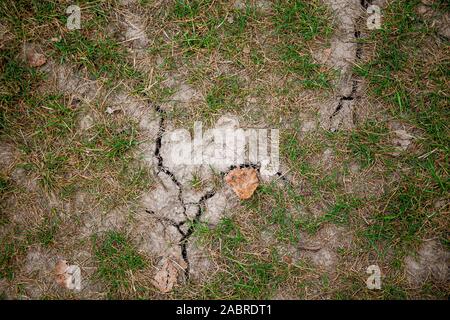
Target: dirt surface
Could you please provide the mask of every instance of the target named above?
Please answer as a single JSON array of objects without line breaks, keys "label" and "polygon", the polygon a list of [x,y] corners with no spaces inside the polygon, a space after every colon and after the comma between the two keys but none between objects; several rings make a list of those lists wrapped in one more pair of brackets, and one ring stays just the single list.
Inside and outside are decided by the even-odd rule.
[{"label": "dirt surface", "polygon": [[[142,291],[145,298],[183,297],[197,297],[192,292],[212,281],[225,269],[220,253],[229,238],[205,243],[197,228],[199,224],[218,231],[223,221],[236,220],[242,224],[243,236],[256,239],[249,248],[231,250],[235,254],[248,251],[267,260],[273,247],[280,253],[276,263],[283,263],[292,275],[270,295],[274,299],[336,298],[339,288],[350,288],[352,283],[365,283],[367,265],[381,263],[383,272],[390,268],[376,256],[373,247],[359,246],[360,225],[333,220],[333,212],[348,214],[350,222],[358,218],[365,227],[372,225],[372,213],[378,206],[376,202],[399,176],[401,169],[381,174],[351,158],[344,169],[333,177],[345,196],[359,197],[363,203],[354,210],[351,204],[339,206],[340,198],[331,191],[320,189],[307,179],[305,173],[282,159],[279,171],[270,173],[261,170],[261,163],[243,162],[210,164],[217,146],[212,136],[205,134],[202,147],[204,164],[188,165],[176,163],[174,153],[191,143],[192,121],[203,121],[204,129],[270,128],[291,129],[296,116],[301,124],[294,129],[297,144],[307,145],[310,137],[321,132],[329,133],[351,132],[370,119],[379,120],[382,102],[367,95],[368,82],[355,72],[355,66],[367,62],[374,48],[365,42],[370,32],[365,26],[367,6],[376,4],[385,9],[386,1],[327,0],[320,3],[331,11],[333,29],[330,38],[318,49],[311,47],[312,57],[327,70],[338,70],[331,89],[317,94],[309,89],[302,89],[285,99],[273,93],[290,78],[262,66],[255,77],[246,67],[240,68],[219,53],[212,54],[203,62],[204,47],[172,70],[164,71],[169,58],[182,62],[184,55],[157,53],[156,47],[178,49],[174,41],[182,31],[162,26],[171,9],[168,1],[151,1],[151,8],[143,8],[138,1],[123,1],[109,13],[109,25],[102,32],[118,43],[126,52],[125,59],[145,76],[144,92],[153,92],[153,86],[159,86],[158,92],[169,92],[164,99],[137,94],[129,80],[117,80],[107,84],[91,76],[82,68],[45,51],[46,40],[23,43],[21,59],[46,76],[34,90],[42,94],[58,91],[76,113],[75,126],[70,128],[71,141],[94,140],[100,133],[93,133],[99,123],[110,121],[121,126],[105,132],[132,132],[138,141],[127,153],[131,159],[127,164],[146,170],[151,185],[128,192],[126,200],[114,193],[116,183],[107,166],[119,161],[111,158],[98,170],[102,177],[94,192],[81,188],[69,196],[42,186],[42,176],[28,168],[41,154],[27,159],[25,147],[19,147],[16,139],[6,135],[0,139],[0,164],[2,173],[18,190],[2,195],[2,210],[10,222],[0,225],[0,236],[27,244],[8,259],[13,271],[0,279],[0,292],[8,299],[64,298],[69,299],[105,299],[110,285],[98,277],[98,254],[93,244],[99,235],[118,230],[126,235],[138,252],[146,258],[147,266],[140,271],[126,270],[129,285],[117,291],[118,297],[137,298]],[[449,250],[438,240],[428,240],[402,253],[400,272],[409,287],[419,289],[429,281],[448,287]],[[198,108],[214,98],[204,92],[216,74],[220,76],[236,76],[242,85],[236,90],[252,92],[237,109],[212,111],[212,117],[204,117]],[[344,167],[340,157],[344,147],[335,148],[324,146],[298,160],[301,165],[317,165],[321,173],[312,173],[314,183],[325,182],[329,174]],[[406,152],[413,152],[420,134],[402,123],[392,123],[387,135],[393,148],[387,152],[395,158]],[[80,292],[58,286],[53,273],[55,266],[60,259],[81,267],[82,285]],[[281,225],[290,223],[288,218],[272,221],[265,230],[254,231],[252,224],[271,217],[281,206],[300,221],[312,221],[304,226],[294,225],[294,241],[279,235]],[[57,212],[58,227],[50,244],[34,242],[31,235],[48,221],[50,212]],[[432,20],[440,35],[448,38],[447,13],[442,19],[427,3],[418,7],[420,14]],[[284,194],[273,203],[263,197],[276,194],[272,189],[259,193],[266,186],[275,186],[285,192],[291,190],[305,201],[301,205],[286,203],[290,195]],[[277,7],[270,1],[251,2],[261,16],[272,17]],[[234,24],[245,7],[244,1],[235,1],[223,23]],[[277,115],[270,109],[284,103],[284,99],[294,101],[294,112]],[[251,171],[251,182],[245,175],[243,185],[229,178],[238,170]],[[2,22],[0,26],[1,47],[14,37]],[[196,84],[187,68],[196,68],[207,83]],[[254,30],[253,40],[261,44],[268,35]],[[94,175],[81,170],[77,175],[88,181],[95,181]],[[96,146],[90,146],[85,158],[94,157]],[[448,199],[443,199],[442,211],[448,216]],[[104,200],[97,194],[110,195],[118,201]],[[15,233],[15,229],[31,230],[28,235]],[[271,208],[253,218],[256,209]],[[152,30],[159,25],[158,40]],[[393,256],[395,252],[387,250],[386,256]],[[224,260],[234,262],[232,254]],[[63,179],[73,179],[69,172]],[[145,14],[154,9],[158,14]],[[251,91],[259,83],[263,87]]]}]

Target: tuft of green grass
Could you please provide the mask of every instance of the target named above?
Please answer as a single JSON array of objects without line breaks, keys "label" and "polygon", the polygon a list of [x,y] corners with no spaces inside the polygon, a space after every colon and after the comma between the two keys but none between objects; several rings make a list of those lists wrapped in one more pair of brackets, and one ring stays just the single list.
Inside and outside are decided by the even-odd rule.
[{"label": "tuft of green grass", "polygon": [[299,223],[302,213],[301,198],[293,189],[288,187],[284,190],[272,184],[267,185],[261,185],[257,192],[253,197],[249,207],[255,209],[259,212],[264,215],[266,226],[271,226],[275,227],[275,234],[278,240],[283,242],[298,243],[300,234]]},{"label": "tuft of green grass", "polygon": [[[65,5],[53,0],[4,0],[0,5],[0,14],[11,27],[19,40],[34,41],[38,39],[47,39],[61,35],[65,29],[68,16],[65,11],[70,4]],[[108,21],[107,16],[116,0],[107,0],[103,1],[93,0],[81,0],[76,3],[80,6],[82,15],[82,28],[87,32],[104,27]]]},{"label": "tuft of green grass", "polygon": [[289,44],[280,46],[281,59],[287,71],[296,76],[298,81],[304,87],[308,89],[321,88],[329,88],[331,85],[331,74],[319,64],[314,62],[312,57],[309,53],[303,52],[302,47],[296,44],[291,45]]},{"label": "tuft of green grass", "polygon": [[130,286],[129,277],[129,271],[135,271],[142,270],[146,265],[145,259],[137,251],[126,237],[126,236],[119,232],[115,231],[108,231],[106,234],[94,239],[94,250],[98,265],[97,272],[98,277],[109,287],[111,297],[120,296],[121,291],[126,289]]},{"label": "tuft of green grass", "polygon": [[[105,28],[108,22],[108,18],[115,0],[102,1],[84,0],[78,3],[81,9],[82,18],[81,23],[81,30],[73,30],[69,31],[66,29],[67,15],[65,11],[68,5],[63,5],[51,0],[38,1],[34,0],[28,1],[21,0],[17,1],[6,0],[0,4],[0,15],[5,17],[6,21],[16,36],[15,41],[10,42],[6,52],[19,52],[21,45],[25,42],[39,42],[46,55],[61,61],[71,61],[74,65],[84,67],[92,78],[105,80],[107,85],[120,78],[136,79],[140,80],[143,76],[126,61],[127,54],[125,48],[111,38],[98,31]],[[56,38],[60,41],[53,42],[40,40]],[[22,68],[11,65],[14,69]]]},{"label": "tuft of green grass", "polygon": [[[14,57],[19,52],[15,51],[0,51],[0,97],[0,102],[4,105],[9,105],[14,106],[18,103],[29,98],[33,92],[38,82],[43,79],[43,74],[35,69],[27,66]],[[5,110],[2,107],[2,114],[1,129],[3,131],[7,124],[8,120],[8,116]],[[14,112],[19,112],[17,107]]]},{"label": "tuft of green grass", "polygon": [[54,44],[56,50],[56,54],[61,57],[62,61],[70,61],[78,65],[85,67],[90,74],[95,78],[99,78],[104,77],[111,80],[119,78],[127,78],[140,77],[139,73],[126,62],[126,52],[125,48],[121,46],[114,40],[101,35],[95,37],[89,38],[79,31],[73,31]]},{"label": "tuft of green grass", "polygon": [[331,81],[334,77],[333,72],[314,62],[308,47],[309,42],[314,41],[322,41],[328,39],[332,32],[331,17],[331,13],[327,7],[318,1],[281,0],[276,2],[274,20],[275,29],[281,40],[276,47],[280,61],[283,67],[289,74],[293,75],[300,84],[307,89],[322,88],[331,88]]},{"label": "tuft of green grass", "polygon": [[247,241],[236,224],[232,219],[228,218],[223,218],[215,228],[209,228],[207,225],[199,223],[195,229],[195,234],[199,239],[201,243],[205,244],[213,238],[217,238],[220,237],[222,241],[222,249],[227,253],[231,253],[236,250],[239,246],[243,244]]},{"label": "tuft of green grass", "polygon": [[172,12],[174,16],[175,17],[179,19],[190,18],[190,19],[194,18],[199,15],[201,9],[210,4],[212,2],[208,0],[207,1],[201,0],[176,0],[173,8],[173,12]]},{"label": "tuft of green grass", "polygon": [[42,221],[38,226],[37,229],[28,235],[28,243],[32,244],[37,242],[38,243],[45,247],[47,247],[51,245],[55,242],[55,238],[58,231],[59,223],[59,219],[56,210],[52,209],[51,212],[47,213],[44,217]]},{"label": "tuft of green grass", "polygon": [[374,164],[378,158],[389,151],[393,151],[393,149],[385,146],[386,142],[386,138],[388,134],[388,130],[384,124],[377,123],[374,121],[368,121],[360,128],[351,132],[348,147],[354,157],[359,160],[363,167],[368,167]]},{"label": "tuft of green grass", "polygon": [[306,213],[305,208],[308,203],[307,197],[298,194],[296,190],[290,186],[281,188],[272,184],[260,186],[247,208],[257,210],[258,214],[263,216],[265,222],[264,227],[275,227],[274,233],[279,241],[293,244],[297,244],[300,239],[300,231],[305,231],[311,234],[315,234],[325,223],[348,226],[353,221],[351,213],[361,205],[360,199],[347,195],[337,195],[333,204],[329,206],[322,216],[316,217],[311,216]]},{"label": "tuft of green grass", "polygon": [[358,208],[361,204],[360,200],[356,198],[351,198],[349,199],[338,199],[334,205],[326,212],[324,216],[319,219],[322,223],[325,222],[330,222],[339,225],[348,225],[350,221],[350,214],[352,211],[352,209]]},{"label": "tuft of green grass", "polygon": [[202,243],[220,243],[221,257],[224,263],[223,270],[214,275],[213,279],[202,286],[201,290],[198,294],[201,298],[212,299],[222,298],[231,299],[266,299],[271,297],[282,282],[289,280],[290,273],[295,273],[289,269],[288,265],[281,260],[275,249],[271,250],[269,254],[264,256],[256,255],[245,251],[245,246],[250,244],[250,240],[245,237],[240,229],[239,225],[233,219],[225,218],[213,230],[205,226],[199,226],[196,230],[197,239]]},{"label": "tuft of green grass", "polygon": [[309,157],[321,151],[324,146],[319,139],[314,139],[314,142],[306,142],[305,138],[301,143],[298,134],[299,126],[295,124],[294,129],[284,130],[281,137],[280,152],[281,156],[285,159],[292,170],[302,176],[315,176],[317,169],[307,161]]},{"label": "tuft of green grass", "polygon": [[217,79],[215,84],[209,92],[206,97],[206,101],[208,106],[208,112],[215,113],[222,110],[228,110],[236,108],[240,100],[241,93],[240,80],[235,76],[222,76]]},{"label": "tuft of green grass", "polygon": [[129,128],[114,135],[104,142],[109,149],[106,155],[109,158],[114,158],[123,157],[126,153],[128,151],[132,148],[137,145],[136,134],[133,128]]},{"label": "tuft of green grass", "polygon": [[434,200],[444,196],[448,189],[448,183],[444,190],[440,190],[437,186],[430,181],[427,182],[422,179],[427,179],[426,173],[422,171],[417,177],[403,176],[401,181],[387,191],[380,203],[380,209],[374,217],[373,222],[364,233],[368,240],[372,243],[376,243],[380,241],[385,241],[394,246],[403,247],[414,243],[419,239],[418,235],[422,233],[427,229],[431,229],[435,232],[445,232],[445,223],[443,226],[440,220],[445,218],[438,208],[434,207]]},{"label": "tuft of green grass", "polygon": [[17,253],[17,249],[13,241],[7,241],[3,242],[2,240],[2,245],[0,249],[0,279],[5,279],[12,280],[14,277],[14,271],[13,260]]},{"label": "tuft of green grass", "polygon": [[196,173],[194,173],[191,178],[190,183],[191,187],[195,190],[201,190],[203,187],[203,181],[200,175]]},{"label": "tuft of green grass", "polygon": [[179,40],[182,46],[188,49],[188,54],[200,49],[213,49],[220,43],[216,27],[220,23],[214,15],[210,15],[204,18],[203,13],[208,10],[211,1],[198,0],[177,0],[174,5],[172,11],[173,18],[178,22],[183,31],[178,40]]},{"label": "tuft of green grass", "polygon": [[308,41],[315,39],[318,37],[326,38],[330,36],[332,32],[332,27],[330,23],[331,17],[329,9],[319,1],[315,0],[311,1],[295,0],[278,0],[275,4],[275,13],[274,18],[276,31],[281,34],[288,35],[288,36],[297,35],[301,36],[303,40]]}]

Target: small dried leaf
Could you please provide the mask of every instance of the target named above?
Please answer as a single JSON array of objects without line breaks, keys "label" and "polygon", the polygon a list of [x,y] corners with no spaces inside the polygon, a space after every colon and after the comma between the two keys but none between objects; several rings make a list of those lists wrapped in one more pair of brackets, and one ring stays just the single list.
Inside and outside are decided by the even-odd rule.
[{"label": "small dried leaf", "polygon": [[56,265],[54,270],[56,283],[65,288],[71,290],[81,290],[81,273],[80,268],[76,265],[68,265],[66,260],[59,260]]},{"label": "small dried leaf", "polygon": [[240,199],[249,199],[253,194],[259,184],[259,181],[257,175],[257,171],[253,168],[237,168],[239,169],[234,169],[230,171],[227,175],[225,179],[227,183],[234,191]]},{"label": "small dried leaf", "polygon": [[332,52],[331,48],[326,48],[328,49],[324,49],[323,52],[324,59],[325,61],[329,60],[330,57]]},{"label": "small dried leaf", "polygon": [[166,293],[171,291],[177,282],[178,276],[178,270],[175,265],[170,259],[166,259],[163,264],[161,268],[155,275],[154,279],[152,280],[152,284],[163,293]]},{"label": "small dried leaf", "polygon": [[415,137],[409,134],[409,133],[404,130],[395,130],[394,132],[397,136],[399,139],[404,140],[410,140],[414,138]]},{"label": "small dried leaf", "polygon": [[291,257],[287,255],[283,257],[283,261],[288,264],[292,264],[293,261]]},{"label": "small dried leaf", "polygon": [[56,275],[63,275],[66,271],[69,266],[66,260],[59,260],[56,265],[54,271]]},{"label": "small dried leaf", "polygon": [[46,63],[47,59],[46,58],[43,54],[32,51],[31,51],[27,53],[27,57],[28,63],[31,67],[39,67]]}]

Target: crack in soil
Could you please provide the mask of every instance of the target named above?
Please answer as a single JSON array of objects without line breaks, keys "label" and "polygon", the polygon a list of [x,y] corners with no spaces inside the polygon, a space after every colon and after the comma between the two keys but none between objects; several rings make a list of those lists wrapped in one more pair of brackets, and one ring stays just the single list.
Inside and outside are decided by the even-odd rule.
[{"label": "crack in soil", "polygon": [[[216,194],[214,190],[206,192],[199,200],[198,202],[185,203],[183,197],[183,187],[176,177],[174,173],[164,166],[164,160],[161,154],[162,142],[162,138],[165,132],[165,111],[156,105],[155,110],[159,114],[160,118],[159,126],[154,154],[157,160],[157,173],[162,172],[169,176],[178,189],[178,198],[182,206],[183,213],[186,219],[178,223],[171,219],[163,217],[155,217],[157,220],[165,222],[176,228],[182,237],[179,242],[182,258],[186,264],[185,275],[186,279],[189,280],[190,272],[190,264],[187,250],[187,246],[190,238],[194,232],[196,225],[200,220],[205,209],[205,202]],[[237,165],[232,165],[225,171],[220,172],[221,176],[223,177],[230,171],[237,168],[253,168],[259,171],[261,166],[260,164],[248,163]],[[197,211],[195,217],[190,221],[189,217],[186,214],[186,205],[197,205]],[[181,228],[184,224],[190,222],[189,227],[185,233]],[[279,171],[277,174],[282,178],[287,179]],[[150,210],[145,211],[153,216],[154,212]]]},{"label": "crack in soil", "polygon": [[[181,239],[178,244],[180,248],[182,258],[186,264],[185,275],[186,280],[189,280],[190,274],[190,264],[187,247],[190,239],[205,210],[205,202],[216,194],[215,190],[208,191],[200,198],[198,202],[185,202],[183,198],[183,188],[182,183],[179,182],[174,173],[169,170],[164,164],[164,160],[161,154],[162,142],[162,137],[166,131],[165,127],[166,113],[160,106],[155,106],[155,110],[160,115],[159,127],[155,147],[154,155],[157,160],[157,173],[162,172],[167,175],[176,186],[178,190],[178,198],[181,204],[185,220],[177,222],[170,218],[154,216],[154,211],[146,209],[146,212],[152,215],[159,221],[168,223],[172,226],[175,227],[181,236]],[[231,165],[227,170],[219,172],[222,178],[228,174],[232,170],[239,168],[255,168],[260,175],[261,164],[248,162],[236,165]],[[193,219],[190,219],[186,213],[188,205],[192,205],[197,206],[197,210]],[[288,178],[279,170],[275,175],[284,182],[290,182]],[[183,231],[182,226],[187,224],[188,222],[189,224],[187,231]]]},{"label": "crack in soil", "polygon": [[184,202],[182,195],[182,187],[181,183],[177,180],[175,176],[168,168],[164,166],[162,157],[160,153],[160,150],[162,146],[162,137],[165,131],[164,123],[165,117],[164,118],[165,112],[158,106],[156,106],[156,110],[160,117],[159,129],[158,130],[155,150],[154,154],[158,161],[157,168],[158,173],[162,172],[169,176],[173,183],[177,186],[178,192],[178,198],[182,206],[183,214],[186,218],[186,205]]},{"label": "crack in soil", "polygon": [[[340,97],[337,105],[334,111],[329,118],[331,120],[340,112],[343,107],[344,101],[353,101],[359,97],[357,95],[359,87],[359,80],[356,78],[354,73],[352,71],[351,76],[352,80],[352,84],[351,93],[348,95],[344,95]],[[363,43],[360,41],[361,37],[361,31],[357,29],[361,22],[362,16],[359,16],[355,22],[354,40],[356,40],[356,44],[355,57],[354,62],[358,62],[362,59],[363,51]],[[372,0],[360,0],[360,4],[366,13],[368,7],[372,4]],[[336,128],[334,131],[338,129]]]},{"label": "crack in soil", "polygon": [[[186,279],[189,279],[190,267],[187,250],[187,245],[190,237],[195,230],[195,225],[199,222],[203,212],[204,212],[205,202],[207,200],[215,195],[215,191],[210,191],[202,196],[197,205],[197,212],[193,220],[186,233],[182,234],[182,239],[180,240],[180,244],[181,252],[183,259],[186,263],[187,267],[186,266],[185,273]],[[185,220],[183,223],[187,221]]]},{"label": "crack in soil", "polygon": [[[163,158],[161,154],[162,140],[163,135],[165,132],[165,128],[164,124],[165,120],[165,111],[158,106],[156,106],[155,110],[159,114],[160,118],[159,126],[154,154],[157,160],[157,173],[162,172],[169,176],[173,183],[177,186],[178,192],[178,198],[182,206],[183,214],[186,218],[186,220],[177,223],[171,219],[162,217],[157,217],[158,220],[167,222],[171,225],[175,227],[182,237],[179,243],[183,260],[185,261],[186,265],[185,273],[186,279],[189,279],[189,275],[190,265],[187,252],[187,243],[189,238],[193,232],[193,223],[185,234],[181,228],[187,221],[186,207],[183,197],[183,190],[182,185],[175,176],[163,163]],[[198,206],[198,210],[194,220],[194,224],[201,216],[200,202],[195,204]],[[149,213],[154,213],[154,212],[147,210],[145,211]],[[214,195],[213,192],[210,197]],[[200,201],[205,197],[203,196]]]}]

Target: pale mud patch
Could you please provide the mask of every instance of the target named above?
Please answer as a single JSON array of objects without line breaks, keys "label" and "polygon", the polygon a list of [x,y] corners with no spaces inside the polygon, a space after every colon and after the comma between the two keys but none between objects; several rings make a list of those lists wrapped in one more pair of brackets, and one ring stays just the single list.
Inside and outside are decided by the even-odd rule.
[{"label": "pale mud patch", "polygon": [[272,6],[273,6],[272,2],[265,0],[257,0],[249,1],[237,0],[232,3],[234,9],[239,10],[245,10],[249,5],[253,6],[256,10],[260,11],[260,12],[268,14],[272,11]]},{"label": "pale mud patch", "polygon": [[347,248],[351,246],[352,238],[351,232],[342,227],[331,224],[325,224],[315,235],[311,235],[302,232],[301,240],[296,249],[295,258],[308,259],[316,266],[328,272],[335,272],[337,265],[339,262],[339,256],[337,250],[340,248]]},{"label": "pale mud patch", "polygon": [[364,199],[378,198],[385,194],[385,189],[386,183],[383,179],[374,177],[370,178],[365,175],[359,175],[356,179],[352,180],[346,179],[345,187],[346,191]]},{"label": "pale mud patch", "polygon": [[[171,171],[184,188],[190,188],[189,182],[194,174],[199,174],[203,181],[210,181],[214,172],[225,172],[231,164],[224,161],[220,162],[216,161],[216,150],[221,150],[221,146],[214,138],[213,132],[207,132],[207,128],[203,128],[203,143],[197,147],[203,151],[202,162],[197,164],[196,163],[190,164],[179,163],[180,157],[186,158],[185,154],[189,154],[191,149],[191,142],[194,138],[187,129],[177,129],[173,131],[165,133],[162,138],[161,155],[164,161],[163,165]],[[239,129],[239,122],[236,117],[228,116],[222,116],[215,124],[214,129]],[[224,154],[223,160],[231,156]]]},{"label": "pale mud patch", "polygon": [[137,222],[132,228],[132,234],[139,250],[146,253],[148,255],[159,259],[166,258],[174,259],[177,261],[183,261],[182,251],[181,253],[180,243],[183,237],[174,223],[167,219],[162,219],[158,217],[152,217],[152,214],[144,211],[136,213],[135,220]]},{"label": "pale mud patch", "polygon": [[[97,299],[106,297],[101,293],[105,289],[94,278],[93,274],[95,270],[92,266],[91,253],[83,250],[68,254],[65,256],[55,249],[47,249],[38,245],[34,245],[28,248],[22,267],[18,270],[15,281],[23,284],[23,289],[19,292],[12,292],[13,288],[9,287],[9,292],[12,293],[12,297],[23,299],[38,299],[46,296],[49,297],[70,298]],[[79,264],[81,271],[81,290],[78,292],[61,288],[56,282],[54,271],[56,265],[59,260],[69,259],[71,263]]]},{"label": "pale mud patch", "polygon": [[53,283],[48,279],[53,279],[52,274],[52,270],[58,259],[53,253],[48,252],[39,246],[33,246],[28,249],[22,270],[17,280],[21,278],[21,275],[24,279],[20,282],[24,284],[24,288],[25,296],[22,298],[36,299],[44,295],[51,290]]},{"label": "pale mud patch", "polygon": [[41,90],[51,89],[55,89],[65,94],[72,95],[77,99],[87,104],[91,103],[97,96],[100,88],[97,81],[89,79],[80,72],[76,72],[70,65],[60,64],[49,59],[45,65],[40,68],[40,70],[48,74],[48,78],[45,85]]},{"label": "pale mud patch", "polygon": [[293,293],[291,289],[289,288],[279,288],[276,292],[272,297],[271,299],[276,300],[297,300],[299,299],[297,295]]},{"label": "pale mud patch", "polygon": [[153,59],[149,57],[148,51],[155,43],[155,33],[159,32],[151,24],[154,14],[161,9],[161,3],[154,3],[148,4],[144,7],[137,1],[129,0],[131,1],[121,1],[120,4],[111,15],[111,22],[108,26],[106,31],[111,37],[115,39],[123,46],[127,48],[128,59],[132,64],[133,68],[142,72],[146,75],[149,85],[152,86],[154,69],[157,64]]},{"label": "pale mud patch", "polygon": [[43,219],[46,213],[50,212],[53,208],[50,198],[39,190],[37,191],[30,191],[26,194],[13,194],[8,200],[9,205],[7,214],[10,221],[10,226],[14,225],[23,228],[24,231],[31,227],[38,226]]},{"label": "pale mud patch", "polygon": [[9,143],[6,141],[0,141],[0,166],[1,170],[7,172],[11,170],[14,166],[15,162],[16,162],[20,155],[18,149],[17,151],[13,144]]},{"label": "pale mud patch", "polygon": [[[187,265],[185,272],[187,278],[192,276],[197,279],[209,274],[212,263],[207,248],[195,240],[195,228],[193,224],[200,222],[208,223],[212,228],[225,216],[232,211],[237,199],[230,188],[224,187],[218,191],[213,188],[212,177],[213,172],[220,174],[227,172],[233,163],[222,161],[218,163],[213,161],[217,156],[216,149],[223,150],[221,146],[219,147],[211,132],[203,132],[203,161],[196,165],[176,162],[181,155],[175,154],[186,147],[190,147],[191,139],[190,131],[183,129],[173,129],[173,125],[166,117],[166,111],[161,108],[159,112],[161,116],[159,135],[155,157],[157,161],[157,172],[160,182],[154,190],[142,196],[142,206],[146,207],[145,213],[140,214],[140,218],[146,219],[140,225],[138,233],[142,234],[141,248],[151,254],[160,258],[178,259],[183,258]],[[223,116],[216,123],[214,129],[239,129],[239,122],[236,116]],[[199,175],[205,186],[199,190],[195,190],[190,181],[195,173]],[[150,223],[155,226],[149,229],[148,227],[142,228],[146,223]]]},{"label": "pale mud patch", "polygon": [[339,0],[327,0],[335,16],[335,32],[332,37],[331,42],[331,47],[325,51],[316,55],[316,59],[324,62],[331,67],[340,72],[339,76],[336,83],[336,88],[335,92],[331,98],[323,101],[319,109],[320,119],[320,125],[323,129],[334,131],[341,129],[347,130],[353,128],[357,119],[367,112],[361,112],[361,107],[364,107],[368,102],[365,98],[361,99],[364,95],[361,89],[362,79],[357,79],[352,70],[356,63],[363,58],[363,46],[358,42],[363,35],[362,22],[365,22],[366,13],[365,10],[369,3],[357,1]]},{"label": "pale mud patch", "polygon": [[417,287],[429,281],[436,283],[444,283],[448,284],[450,280],[449,265],[450,267],[450,252],[441,244],[435,240],[429,240],[423,242],[416,254],[407,256],[404,260],[406,277],[409,283],[414,286]]},{"label": "pale mud patch", "polygon": [[185,231],[181,231],[182,225],[187,220],[185,206],[179,188],[169,176],[162,172],[158,172],[157,175],[159,182],[153,190],[141,195],[141,208],[134,217],[135,221],[133,228],[133,234],[140,250],[145,252],[150,255],[160,259],[165,258],[175,259],[177,261],[183,261],[183,258],[180,245]]},{"label": "pale mud patch", "polygon": [[223,218],[230,217],[239,205],[239,201],[232,190],[232,189],[227,186],[216,192],[214,196],[209,199],[205,202],[205,211],[202,216],[200,220],[205,223],[212,227],[216,226]]},{"label": "pale mud patch", "polygon": [[203,102],[203,98],[200,92],[188,84],[183,81],[183,75],[178,73],[176,74],[169,74],[166,80],[160,83],[164,88],[170,88],[174,93],[163,102],[161,104],[161,108],[166,111],[172,112],[176,111],[183,112],[183,111],[190,112],[191,109],[195,109],[197,105]]},{"label": "pale mud patch", "polygon": [[215,262],[213,255],[208,251],[206,247],[202,246],[199,242],[192,239],[186,248],[189,252],[190,276],[195,281],[204,282],[213,277],[219,270],[219,266]]},{"label": "pale mud patch", "polygon": [[316,120],[307,119],[309,120],[305,120],[302,124],[300,130],[301,133],[306,133],[317,130],[318,124]]},{"label": "pale mud patch", "polygon": [[177,185],[165,173],[161,172],[157,174],[162,184],[157,185],[150,193],[142,195],[142,206],[146,208],[149,212],[152,215],[156,218],[170,220],[176,224],[185,220],[184,210],[182,200],[184,200],[179,198],[180,192]]},{"label": "pale mud patch", "polygon": [[344,190],[348,193],[364,199],[377,198],[382,196],[385,192],[387,184],[392,180],[398,179],[397,174],[394,174],[387,179],[375,171],[377,170],[372,167],[365,168],[363,169],[359,163],[352,161],[348,166],[348,173],[343,173],[340,177],[343,184]]},{"label": "pale mud patch", "polygon": [[81,232],[80,237],[86,238],[97,233],[103,233],[107,231],[114,230],[123,230],[129,224],[130,218],[133,212],[131,208],[127,206],[121,206],[105,212],[98,209],[93,209],[88,212],[84,212],[81,216]]},{"label": "pale mud patch", "polygon": [[79,127],[81,131],[86,131],[90,129],[95,125],[94,118],[89,114],[82,116],[79,121]]},{"label": "pale mud patch", "polygon": [[390,131],[390,142],[392,146],[392,150],[390,154],[395,157],[399,157],[402,153],[407,152],[412,154],[416,152],[415,147],[417,145],[416,141],[421,140],[421,132],[415,128],[407,124],[396,121],[388,121],[388,127]]},{"label": "pale mud patch", "polygon": [[148,163],[152,163],[155,146],[154,142],[156,140],[159,128],[159,116],[155,110],[154,106],[146,100],[131,95],[122,91],[118,91],[107,96],[105,103],[108,107],[111,113],[107,116],[114,117],[115,112],[120,111],[137,122],[140,135],[141,142],[139,143],[138,150],[139,157],[146,161]]},{"label": "pale mud patch", "polygon": [[43,50],[40,45],[33,43],[32,43],[27,42],[23,44],[19,57],[24,63],[31,67],[36,68],[46,64],[47,60]]},{"label": "pale mud patch", "polygon": [[123,11],[121,10],[116,12],[120,17],[117,18],[118,23],[122,34],[119,40],[122,44],[130,46],[133,51],[138,50],[144,49],[148,47],[150,42],[145,32],[147,23],[144,20],[143,22],[141,16],[137,15],[128,11],[129,10]]},{"label": "pale mud patch", "polygon": [[431,7],[438,1],[428,0],[422,0],[422,4],[419,5],[416,10],[418,14],[424,18],[429,23],[431,27],[436,28],[438,35],[450,40],[450,13],[446,12],[439,12]]},{"label": "pale mud patch", "polygon": [[11,31],[7,25],[0,23],[0,49],[1,49],[12,40],[13,40],[15,36]]},{"label": "pale mud patch", "polygon": [[[239,209],[239,200],[234,193],[229,187],[225,186],[220,190],[215,193],[212,197],[205,201],[205,205],[199,221],[205,224],[210,228],[215,228],[224,218],[233,216]],[[199,281],[205,281],[213,276],[219,269],[213,254],[209,249],[209,245],[203,243],[194,235],[188,244],[187,249],[189,253],[190,273],[193,279]]]},{"label": "pale mud patch", "polygon": [[[181,202],[179,196],[179,190],[173,182],[165,175],[164,179],[165,183],[156,187],[154,191],[142,197],[142,205],[147,210],[138,214],[135,234],[138,240],[140,250],[161,259],[168,258],[177,260],[186,258],[189,265],[189,275],[196,280],[200,280],[212,274],[214,265],[207,248],[194,239],[184,239],[190,231],[190,223],[196,219],[200,209],[201,213],[199,220],[213,227],[224,217],[230,214],[233,204],[237,204],[237,199],[229,201],[235,197],[231,190],[224,189],[215,193],[212,197],[206,200],[203,207],[200,201],[205,191],[192,193],[188,188],[183,191]],[[186,241],[186,251],[187,257],[184,256],[183,248],[180,244]]]},{"label": "pale mud patch", "polygon": [[322,153],[321,159],[319,161],[320,165],[325,169],[328,170],[332,168],[333,167],[336,160],[336,156],[334,150],[330,148],[326,148]]}]

